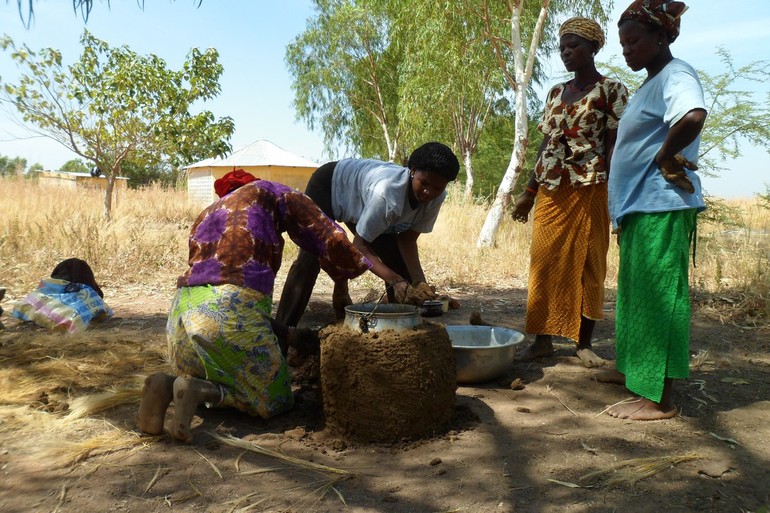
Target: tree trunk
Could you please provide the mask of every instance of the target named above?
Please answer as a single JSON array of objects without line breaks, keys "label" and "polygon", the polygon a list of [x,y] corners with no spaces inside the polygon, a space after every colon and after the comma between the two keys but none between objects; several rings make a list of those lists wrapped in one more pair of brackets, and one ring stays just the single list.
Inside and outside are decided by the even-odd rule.
[{"label": "tree trunk", "polygon": [[[526,60],[521,43],[521,12],[524,2],[520,0],[512,4],[513,9],[510,22],[511,30],[511,48],[514,59],[514,75],[506,74],[509,80],[515,76],[511,85],[515,91],[515,125],[514,144],[511,159],[498,189],[495,200],[488,213],[477,240],[477,247],[489,247],[493,245],[503,214],[510,201],[514,185],[523,167],[528,141],[528,117],[526,93],[530,83],[537,50],[550,3],[550,0],[542,0],[540,12],[533,33],[528,54]],[[502,54],[498,53],[501,59]]]},{"label": "tree trunk", "polygon": [[464,164],[466,172],[466,176],[465,191],[464,195],[466,200],[472,200],[473,194],[474,177],[474,173],[472,165],[472,156],[470,150],[466,150],[463,155]]},{"label": "tree trunk", "polygon": [[105,190],[104,205],[104,212],[103,212],[105,220],[109,222],[111,219],[112,195],[114,188],[115,180],[115,176],[114,172],[106,175],[107,183]]},{"label": "tree trunk", "polygon": [[511,194],[517,178],[521,172],[528,143],[528,133],[525,88],[519,88],[516,94],[516,117],[514,145],[510,161],[501,182],[492,206],[488,212],[477,241],[477,248],[493,246],[497,232],[505,210],[510,202]]}]

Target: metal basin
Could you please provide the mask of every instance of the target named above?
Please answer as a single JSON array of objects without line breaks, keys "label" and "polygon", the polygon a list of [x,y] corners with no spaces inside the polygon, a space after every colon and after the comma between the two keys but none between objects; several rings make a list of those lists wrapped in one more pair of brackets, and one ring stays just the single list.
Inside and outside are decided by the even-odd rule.
[{"label": "metal basin", "polygon": [[421,323],[421,316],[416,306],[399,304],[386,304],[365,303],[346,306],[344,324],[352,329],[366,333],[370,331],[395,330],[401,330],[412,329]]},{"label": "metal basin", "polygon": [[510,366],[514,359],[516,346],[524,341],[525,336],[520,332],[507,328],[484,326],[447,326],[446,328],[454,350],[457,368],[457,383],[476,383],[489,381],[498,377]]}]

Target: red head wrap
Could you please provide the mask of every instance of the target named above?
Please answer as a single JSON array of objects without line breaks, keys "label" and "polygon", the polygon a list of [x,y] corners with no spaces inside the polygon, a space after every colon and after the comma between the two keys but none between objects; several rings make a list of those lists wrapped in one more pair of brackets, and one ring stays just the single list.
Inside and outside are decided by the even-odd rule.
[{"label": "red head wrap", "polygon": [[240,169],[238,169],[225,174],[222,178],[215,180],[214,185],[215,192],[220,198],[224,196],[246,184],[260,179]]},{"label": "red head wrap", "polygon": [[669,42],[674,42],[679,35],[680,27],[680,17],[688,8],[683,2],[668,0],[634,0],[621,15],[618,25],[622,24],[625,20],[634,20],[638,21],[662,28],[669,38]]}]

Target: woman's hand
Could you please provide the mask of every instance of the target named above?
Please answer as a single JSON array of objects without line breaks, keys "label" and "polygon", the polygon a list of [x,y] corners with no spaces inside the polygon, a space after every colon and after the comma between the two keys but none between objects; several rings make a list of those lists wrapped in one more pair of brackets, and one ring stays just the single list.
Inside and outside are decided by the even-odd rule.
[{"label": "woman's hand", "polygon": [[528,219],[528,215],[534,204],[534,196],[526,191],[519,196],[514,204],[513,211],[511,215],[512,219],[522,223],[526,223]]},{"label": "woman's hand", "polygon": [[396,302],[402,304],[406,302],[408,297],[407,290],[409,286],[408,280],[401,279],[389,285],[389,287],[392,288],[394,296]]},{"label": "woman's hand", "polygon": [[656,162],[664,178],[670,182],[691,194],[695,192],[695,188],[690,180],[687,176],[685,169],[694,170],[698,169],[697,165],[691,162],[678,153],[672,157],[659,160],[659,157],[656,157]]}]

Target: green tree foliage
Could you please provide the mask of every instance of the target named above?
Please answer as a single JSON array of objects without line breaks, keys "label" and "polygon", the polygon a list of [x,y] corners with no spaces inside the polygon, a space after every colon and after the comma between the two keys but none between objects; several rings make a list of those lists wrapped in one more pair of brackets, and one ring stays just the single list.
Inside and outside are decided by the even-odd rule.
[{"label": "green tree foliage", "polygon": [[493,53],[489,51],[484,23],[462,1],[451,7],[429,0],[410,0],[399,3],[394,13],[395,26],[399,44],[404,50],[403,60],[399,70],[399,91],[398,108],[406,144],[411,147],[432,139],[453,143],[464,168],[467,198],[473,194],[475,176],[473,162],[485,124],[493,112],[493,108],[498,100],[504,99],[506,85]]},{"label": "green tree foliage", "polygon": [[298,118],[304,120],[311,129],[320,129],[324,137],[325,148],[330,155],[337,155],[338,146],[360,154],[393,160],[399,155],[400,145],[399,120],[397,114],[398,68],[402,54],[391,42],[391,19],[382,4],[376,0],[315,0],[316,16],[309,21],[306,30],[288,45],[285,58],[293,79],[294,103]]},{"label": "green tree foliage", "polygon": [[0,176],[2,177],[20,175],[24,175],[27,165],[26,159],[19,157],[12,158],[0,155]]},{"label": "green tree foliage", "polygon": [[[726,170],[725,163],[742,155],[741,147],[747,143],[754,147],[759,147],[770,151],[770,85],[770,61],[762,60],[754,61],[742,66],[736,66],[731,54],[724,47],[719,47],[716,51],[722,62],[722,73],[710,74],[702,70],[698,70],[699,77],[703,86],[708,115],[701,137],[699,160],[699,173],[708,176],[717,176]],[[600,64],[608,76],[612,76],[625,83],[632,93],[641,85],[644,75],[633,74],[625,65],[620,65],[615,61]],[[753,92],[746,89],[747,84],[759,84],[765,87],[765,91]]]},{"label": "green tree foliage", "polygon": [[80,159],[73,159],[66,162],[61,166],[58,170],[70,173],[89,173],[90,171],[89,165],[84,160]]},{"label": "green tree foliage", "polygon": [[104,218],[110,218],[114,178],[120,175],[123,162],[130,161],[138,165],[176,167],[184,163],[230,152],[229,140],[235,127],[230,118],[215,119],[210,111],[192,112],[192,106],[211,99],[220,93],[219,81],[222,71],[216,50],[191,49],[180,71],[168,69],[165,62],[155,55],[139,55],[126,47],[112,48],[86,31],[81,38],[83,53],[73,65],[65,66],[59,51],[48,47],[35,53],[26,46],[17,47],[9,36],[0,39],[0,48],[7,51],[22,71],[18,83],[0,82],[0,97],[16,107],[25,122],[35,127],[38,132],[57,141],[94,166],[98,167],[107,179],[104,204]]},{"label": "green tree foliage", "polygon": [[765,184],[765,194],[759,193],[757,194],[757,198],[758,198],[762,207],[766,209],[770,210],[770,185]]},{"label": "green tree foliage", "polygon": [[[511,142],[514,136],[515,128],[515,119],[510,101],[505,98],[496,102],[480,138],[477,154],[474,160],[477,178],[474,184],[474,195],[490,202],[494,197],[504,171],[509,163],[511,155]],[[537,151],[543,136],[537,129],[538,119],[532,118],[529,122],[529,135],[530,143],[527,148],[527,153],[524,168],[529,169],[534,169]],[[529,179],[529,174],[521,173],[513,191],[514,195],[520,193],[524,188]],[[541,104],[537,98],[532,98],[533,109]]]}]

